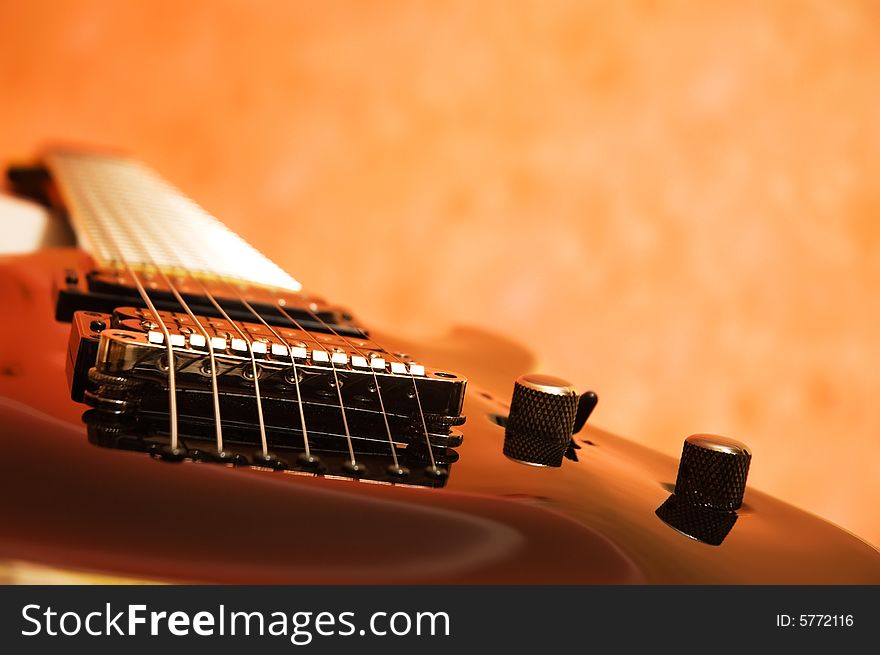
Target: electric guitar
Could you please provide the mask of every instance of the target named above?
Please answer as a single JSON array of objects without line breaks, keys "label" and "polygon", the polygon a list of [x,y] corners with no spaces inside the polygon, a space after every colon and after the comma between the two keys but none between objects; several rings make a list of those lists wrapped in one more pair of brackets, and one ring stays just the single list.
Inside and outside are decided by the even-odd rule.
[{"label": "electric guitar", "polygon": [[[47,153],[36,165],[9,169],[12,190],[46,208],[71,245],[0,258],[0,437],[3,455],[0,572],[10,582],[36,570],[38,580],[123,580],[238,583],[879,583],[880,555],[874,548],[831,524],[746,486],[752,453],[740,442],[712,435],[691,435],[677,461],[588,424],[597,394],[579,393],[565,380],[529,373],[530,355],[517,345],[476,330],[458,329],[445,340],[412,344],[369,329],[348,309],[318,297],[152,171],[135,161],[114,155],[58,150]],[[291,249],[317,247],[310,243],[290,243]]]}]

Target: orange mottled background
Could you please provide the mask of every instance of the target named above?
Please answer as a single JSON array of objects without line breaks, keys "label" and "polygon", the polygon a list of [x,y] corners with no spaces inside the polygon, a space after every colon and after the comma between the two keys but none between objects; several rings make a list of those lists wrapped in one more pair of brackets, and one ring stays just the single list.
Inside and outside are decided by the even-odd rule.
[{"label": "orange mottled background", "polygon": [[143,158],[316,291],[354,307],[367,324],[425,339],[459,322],[485,326],[530,346],[544,369],[601,393],[595,423],[676,456],[685,435],[708,430],[745,440],[755,452],[750,482],[880,544],[880,121],[880,5],[874,2],[234,2],[0,1],[0,161],[26,157],[51,138],[118,146]]}]

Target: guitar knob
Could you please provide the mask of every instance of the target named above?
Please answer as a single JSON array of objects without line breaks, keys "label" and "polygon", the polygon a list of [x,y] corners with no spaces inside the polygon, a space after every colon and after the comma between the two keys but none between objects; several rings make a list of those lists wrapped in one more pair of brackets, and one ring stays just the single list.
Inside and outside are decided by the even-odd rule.
[{"label": "guitar knob", "polygon": [[737,441],[710,434],[696,434],[685,439],[675,487],[675,495],[684,501],[718,510],[737,510],[742,504],[751,457],[751,453],[748,447]]},{"label": "guitar knob", "polygon": [[549,467],[559,467],[568,448],[574,431],[579,399],[575,388],[567,381],[547,375],[530,374],[519,377],[515,382],[509,415],[506,426],[503,452],[507,457],[524,464]]}]

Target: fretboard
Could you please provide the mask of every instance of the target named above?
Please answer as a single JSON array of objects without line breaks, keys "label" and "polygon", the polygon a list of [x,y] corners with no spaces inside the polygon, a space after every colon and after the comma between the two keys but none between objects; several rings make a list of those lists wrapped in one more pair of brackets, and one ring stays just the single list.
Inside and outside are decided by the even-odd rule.
[{"label": "fretboard", "polygon": [[185,270],[191,273],[214,276],[294,291],[302,289],[299,282],[145,165],[122,157],[71,152],[53,152],[46,157],[46,164],[58,187],[80,245],[102,266],[125,264],[135,267],[157,266],[170,271]]}]

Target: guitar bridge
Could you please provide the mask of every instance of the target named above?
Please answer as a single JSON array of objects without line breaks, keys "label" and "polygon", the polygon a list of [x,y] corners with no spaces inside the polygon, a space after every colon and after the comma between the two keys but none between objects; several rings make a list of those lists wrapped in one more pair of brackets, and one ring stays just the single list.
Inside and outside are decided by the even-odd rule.
[{"label": "guitar bridge", "polygon": [[[73,399],[93,407],[86,415],[90,440],[97,445],[158,454],[166,451],[169,440],[168,349],[165,332],[173,350],[179,442],[188,459],[217,460],[214,384],[220,411],[223,445],[220,461],[234,464],[266,465],[256,453],[263,441],[258,425],[262,421],[273,467],[323,474],[440,487],[446,478],[435,473],[454,464],[463,436],[456,428],[466,420],[461,414],[467,382],[456,374],[429,368],[405,355],[390,353],[366,337],[351,337],[302,330],[301,326],[273,327],[255,323],[198,316],[195,324],[187,314],[160,310],[163,331],[150,311],[135,307],[121,307],[110,313],[80,311],[73,313],[67,370]],[[321,459],[319,468],[299,456],[307,449]],[[352,451],[358,458],[358,471],[345,468]],[[394,455],[400,463],[396,469],[387,470]]]}]

